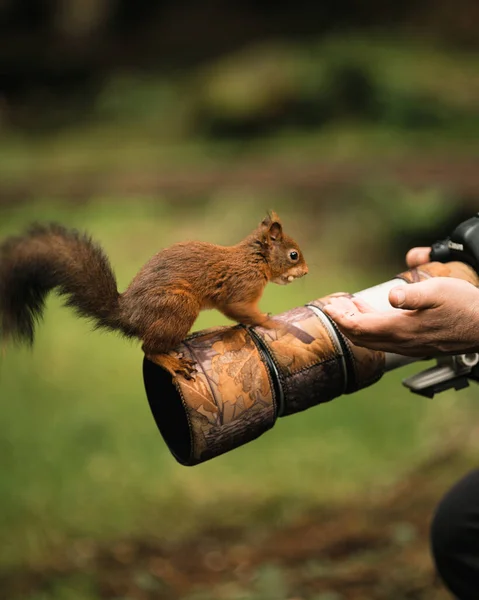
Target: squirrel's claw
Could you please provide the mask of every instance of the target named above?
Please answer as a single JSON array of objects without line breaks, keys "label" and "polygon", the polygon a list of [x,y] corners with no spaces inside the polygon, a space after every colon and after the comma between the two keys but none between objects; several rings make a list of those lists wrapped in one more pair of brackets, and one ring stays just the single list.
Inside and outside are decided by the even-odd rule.
[{"label": "squirrel's claw", "polygon": [[196,364],[194,361],[187,358],[181,353],[178,357],[178,365],[175,370],[175,373],[178,374],[183,375],[186,379],[191,380],[195,380],[194,374],[197,373]]}]

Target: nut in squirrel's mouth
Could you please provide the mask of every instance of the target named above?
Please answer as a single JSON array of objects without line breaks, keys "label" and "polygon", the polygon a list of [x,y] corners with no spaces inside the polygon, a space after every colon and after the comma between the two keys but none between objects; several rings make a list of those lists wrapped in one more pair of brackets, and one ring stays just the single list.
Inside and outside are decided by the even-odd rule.
[{"label": "nut in squirrel's mouth", "polygon": [[[294,278],[293,276],[284,276],[282,275],[271,280],[273,284],[274,283],[280,285],[286,285],[295,279]],[[290,280],[289,278],[291,277],[292,279]]]},{"label": "nut in squirrel's mouth", "polygon": [[297,274],[287,273],[276,278],[272,280],[274,284],[275,283],[281,285],[286,285],[292,282],[296,279],[302,277],[307,274],[307,270],[306,272],[302,272]]}]

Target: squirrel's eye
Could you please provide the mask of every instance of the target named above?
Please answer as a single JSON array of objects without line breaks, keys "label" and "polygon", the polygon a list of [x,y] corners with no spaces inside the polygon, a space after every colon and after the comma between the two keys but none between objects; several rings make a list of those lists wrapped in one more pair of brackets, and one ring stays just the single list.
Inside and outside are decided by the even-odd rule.
[{"label": "squirrel's eye", "polygon": [[298,252],[294,250],[293,250],[289,252],[289,258],[294,261],[298,260],[299,256]]}]

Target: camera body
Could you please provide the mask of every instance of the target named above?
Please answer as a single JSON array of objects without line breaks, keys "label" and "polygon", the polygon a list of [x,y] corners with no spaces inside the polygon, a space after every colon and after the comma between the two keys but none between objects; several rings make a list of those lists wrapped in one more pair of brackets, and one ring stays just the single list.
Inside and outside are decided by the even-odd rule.
[{"label": "camera body", "polygon": [[458,225],[454,230],[449,237],[432,245],[430,260],[445,263],[453,261],[460,261],[470,265],[476,272],[479,272],[479,212],[475,216]]}]

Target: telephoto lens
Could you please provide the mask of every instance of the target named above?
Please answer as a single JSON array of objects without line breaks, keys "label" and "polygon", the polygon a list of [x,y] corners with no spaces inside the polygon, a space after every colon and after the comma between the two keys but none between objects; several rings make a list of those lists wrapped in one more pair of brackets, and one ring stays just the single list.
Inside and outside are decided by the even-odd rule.
[{"label": "telephoto lens", "polygon": [[418,282],[432,277],[456,277],[479,286],[479,278],[474,269],[462,262],[439,263],[432,262],[400,274],[391,280],[355,294],[336,293],[271,317],[277,325],[273,328],[228,326],[199,331],[189,336],[176,350],[196,363],[197,372],[193,381],[180,376],[173,380],[168,372],[145,358],[143,364],[144,383],[149,404],[159,430],[175,459],[183,465],[193,466],[230,451],[257,438],[273,427],[278,417],[288,416],[372,385],[388,371],[421,359],[374,351],[356,346],[339,331],[333,322],[322,310],[331,296],[359,296],[378,310],[393,310],[388,301],[389,291],[398,284]]}]

